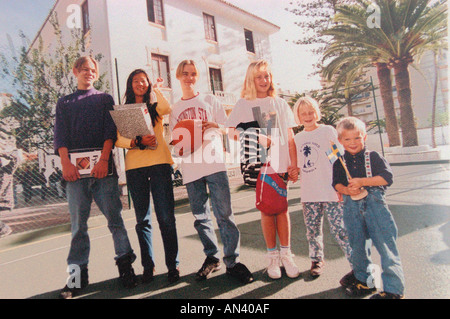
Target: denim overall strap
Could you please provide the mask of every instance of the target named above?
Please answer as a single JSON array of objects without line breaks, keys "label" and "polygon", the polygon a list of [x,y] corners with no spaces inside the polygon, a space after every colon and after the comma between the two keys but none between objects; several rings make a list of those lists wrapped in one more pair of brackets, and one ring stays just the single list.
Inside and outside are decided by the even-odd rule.
[{"label": "denim overall strap", "polygon": [[372,177],[371,165],[370,158],[370,153],[367,149],[365,152],[365,163],[366,177],[370,178],[371,177]]},{"label": "denim overall strap", "polygon": [[[370,151],[366,150],[364,156],[365,154],[365,163],[366,177],[371,178],[369,177],[373,177],[371,167],[370,155]],[[374,186],[370,187],[365,187],[366,190],[370,192],[372,190],[382,190],[384,189],[380,186]]]},{"label": "denim overall strap", "polygon": [[[364,155],[365,157],[365,164],[364,162],[366,173],[366,177],[369,178],[373,177],[371,167],[370,155],[370,151],[366,150]],[[370,193],[372,190],[379,189],[381,188],[377,186],[373,186],[371,187],[365,187],[365,189]]]}]

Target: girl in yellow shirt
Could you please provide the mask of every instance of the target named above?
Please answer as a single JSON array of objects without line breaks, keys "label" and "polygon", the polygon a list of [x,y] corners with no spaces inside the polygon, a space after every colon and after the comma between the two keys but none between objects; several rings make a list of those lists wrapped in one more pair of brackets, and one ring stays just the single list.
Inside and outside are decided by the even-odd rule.
[{"label": "girl in yellow shirt", "polygon": [[[134,139],[125,138],[118,133],[118,138],[115,146],[128,149],[125,159],[125,164],[127,184],[134,205],[137,223],[136,230],[141,252],[141,261],[144,269],[142,282],[149,282],[153,279],[155,266],[153,258],[150,193],[153,198],[153,202],[162,237],[165,253],[165,262],[168,269],[168,279],[170,283],[179,280],[178,257],[178,246],[174,208],[174,198],[171,173],[173,161],[163,135],[163,115],[171,113],[171,106],[159,90],[152,90],[152,86],[148,76],[144,70],[136,69],[128,76],[125,98],[125,104],[140,103],[146,103],[151,117],[155,135],[138,136]],[[148,149],[147,146],[154,147],[156,144],[156,149]]]}]

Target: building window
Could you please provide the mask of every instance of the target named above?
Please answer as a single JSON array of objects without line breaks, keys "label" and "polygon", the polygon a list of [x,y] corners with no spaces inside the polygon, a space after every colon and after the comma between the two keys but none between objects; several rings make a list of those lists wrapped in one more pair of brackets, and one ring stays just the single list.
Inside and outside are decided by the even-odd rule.
[{"label": "building window", "polygon": [[147,0],[147,9],[148,19],[149,21],[160,25],[164,25],[163,8],[162,0]]},{"label": "building window", "polygon": [[254,43],[253,38],[253,32],[249,30],[245,29],[244,30],[244,34],[245,38],[246,46],[247,51],[250,52],[255,53]]},{"label": "building window", "polygon": [[211,89],[213,92],[222,91],[223,91],[223,84],[222,80],[221,71],[220,69],[210,68],[209,69]]},{"label": "building window", "polygon": [[171,88],[171,84],[170,73],[168,57],[166,56],[156,54],[152,54],[151,56],[152,60],[152,71],[155,78],[162,78],[164,82],[163,83],[163,87]]},{"label": "building window", "polygon": [[215,25],[214,16],[209,15],[205,13],[203,13],[204,26],[205,32],[205,36],[207,40],[209,40],[217,42],[216,30]]},{"label": "building window", "polygon": [[88,6],[88,2],[87,0],[82,4],[81,8],[82,12],[82,18],[83,34],[85,34],[90,30],[89,13]]}]

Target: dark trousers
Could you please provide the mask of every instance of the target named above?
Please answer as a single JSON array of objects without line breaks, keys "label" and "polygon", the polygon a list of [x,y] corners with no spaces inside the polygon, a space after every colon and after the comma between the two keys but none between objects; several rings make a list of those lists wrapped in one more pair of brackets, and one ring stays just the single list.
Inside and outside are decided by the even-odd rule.
[{"label": "dark trousers", "polygon": [[153,198],[153,202],[156,216],[158,221],[164,247],[166,267],[170,270],[174,269],[179,265],[178,254],[178,246],[175,215],[174,212],[174,198],[171,174],[171,166],[168,164],[160,164],[126,171],[127,183],[133,202],[137,221],[136,230],[140,246],[142,266],[146,269],[150,269],[154,268],[151,217],[150,192]]}]

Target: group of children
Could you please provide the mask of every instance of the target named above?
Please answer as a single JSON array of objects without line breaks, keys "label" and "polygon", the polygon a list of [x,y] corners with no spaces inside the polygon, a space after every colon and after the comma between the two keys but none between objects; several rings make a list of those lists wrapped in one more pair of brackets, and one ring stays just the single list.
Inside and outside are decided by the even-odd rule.
[{"label": "group of children", "polygon": [[[220,103],[214,96],[200,93],[194,87],[200,74],[193,60],[183,60],[178,67],[175,75],[181,84],[182,98],[171,107],[159,91],[153,89],[145,70],[133,70],[127,81],[126,103],[146,103],[152,118],[155,134],[128,139],[119,135],[109,114],[113,104],[111,97],[94,89],[93,84],[98,76],[97,62],[89,57],[81,57],[75,65],[73,71],[78,81],[78,91],[59,100],[56,109],[55,134],[55,152],[60,155],[64,179],[68,181],[67,192],[72,225],[72,241],[67,263],[80,266],[81,285],[66,284],[60,294],[61,298],[71,298],[88,285],[87,269],[89,250],[87,221],[93,197],[106,217],[114,240],[119,275],[125,287],[137,286],[137,280],[131,265],[136,258],[123,225],[116,174],[107,175],[108,165],[112,161],[111,150],[114,145],[128,149],[126,157],[126,175],[137,218],[136,230],[141,251],[141,259],[144,270],[142,281],[152,281],[155,270],[153,258],[150,194],[151,192],[163,242],[169,283],[179,280],[178,248],[170,170],[173,160],[163,137],[162,116],[170,113],[170,130],[182,119],[202,120],[202,131],[212,131],[221,136],[227,128],[257,128],[256,140],[267,154],[267,159],[286,184],[300,180],[301,198],[311,261],[311,276],[321,276],[324,266],[322,226],[323,216],[327,215],[332,233],[350,263],[351,271],[339,281],[350,296],[361,296],[374,293],[376,289],[371,282],[371,262],[367,243],[370,239],[381,254],[383,291],[375,296],[382,298],[402,298],[404,293],[404,279],[396,243],[397,229],[385,202],[384,191],[392,182],[392,173],[388,164],[378,153],[366,150],[364,143],[367,136],[364,123],[354,118],[345,118],[338,123],[337,128],[320,124],[320,107],[314,99],[307,97],[298,99],[292,112],[287,103],[277,96],[269,64],[263,60],[252,62],[248,68],[240,99],[228,117]],[[226,267],[226,273],[247,284],[254,280],[252,273],[239,260],[240,233],[234,219],[221,137],[208,141],[208,147],[217,158],[198,161],[203,156],[201,148],[182,158],[181,166],[192,212],[195,218],[194,226],[198,233],[206,258],[196,275],[197,280],[206,280],[209,274],[221,268],[220,252],[210,210],[210,200],[223,245],[223,261]],[[301,275],[290,250],[291,234],[290,217],[287,211],[274,215],[261,214],[261,226],[267,249],[267,275],[276,280],[282,276],[281,267],[291,279]],[[68,157],[72,150],[94,148],[102,150],[100,161],[95,165],[90,178],[82,179]],[[340,161],[330,162],[327,152],[334,145],[343,145],[347,171]],[[369,193],[364,199],[357,200],[351,199],[364,187]],[[303,124],[304,130],[294,136],[293,128]]]}]

